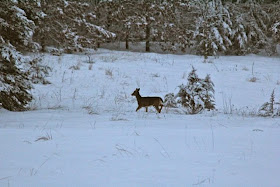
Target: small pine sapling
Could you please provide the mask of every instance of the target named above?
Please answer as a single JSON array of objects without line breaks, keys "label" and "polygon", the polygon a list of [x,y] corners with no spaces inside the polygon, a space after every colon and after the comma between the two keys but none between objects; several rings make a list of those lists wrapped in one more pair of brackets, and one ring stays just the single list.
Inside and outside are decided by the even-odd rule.
[{"label": "small pine sapling", "polygon": [[211,79],[209,74],[208,73],[204,80],[202,80],[203,87],[205,92],[203,96],[205,97],[201,99],[204,101],[205,108],[209,110],[211,110],[215,109],[215,105],[214,92],[215,94],[214,88],[214,84]]},{"label": "small pine sapling", "polygon": [[164,104],[166,107],[175,108],[177,107],[177,103],[176,102],[174,93],[169,93],[165,95],[164,100]]},{"label": "small pine sapling", "polygon": [[188,76],[188,81],[187,85],[183,85],[179,86],[179,90],[180,89],[177,95],[180,99],[179,98],[179,103],[181,103],[183,107],[185,107],[190,114],[196,114],[200,112],[203,108],[202,103],[199,96],[199,92],[201,91],[200,85],[201,86],[199,83],[200,79],[199,80],[197,73],[196,75],[196,70],[193,66],[191,71]]},{"label": "small pine sapling", "polygon": [[200,79],[196,73],[196,69],[194,67],[190,73],[189,72],[188,79],[188,83],[185,85],[180,85],[178,94],[175,96],[179,98],[178,103],[180,103],[183,107],[187,109],[188,114],[196,114],[200,112],[204,109],[212,110],[215,108],[214,99],[214,84],[211,80],[209,75],[207,75],[205,79]]},{"label": "small pine sapling", "polygon": [[41,60],[42,62],[42,58],[38,57],[33,59],[27,64],[29,64],[28,71],[29,77],[32,82],[32,83],[37,84],[41,83],[42,84],[50,84],[50,83],[47,79],[46,81],[46,76],[48,76],[51,69],[50,67],[46,65],[42,65]]},{"label": "small pine sapling", "polygon": [[280,116],[280,99],[278,103],[276,103],[278,106],[276,110],[276,111],[275,115],[278,116]]},{"label": "small pine sapling", "polygon": [[[275,90],[273,90],[270,97],[270,101],[269,102],[265,102],[260,108],[259,111],[259,115],[262,116],[266,117],[268,116],[272,116],[272,117],[276,116],[280,116],[280,102],[275,102]],[[278,108],[276,108],[276,105],[278,105]]]},{"label": "small pine sapling", "polygon": [[189,85],[182,85],[178,87],[181,89],[180,90],[178,94],[176,95],[180,98],[178,102],[185,108],[187,109],[187,113],[192,114],[196,114],[200,112],[203,108],[203,104],[199,98],[198,94],[194,92],[193,91],[190,87],[192,87]]}]

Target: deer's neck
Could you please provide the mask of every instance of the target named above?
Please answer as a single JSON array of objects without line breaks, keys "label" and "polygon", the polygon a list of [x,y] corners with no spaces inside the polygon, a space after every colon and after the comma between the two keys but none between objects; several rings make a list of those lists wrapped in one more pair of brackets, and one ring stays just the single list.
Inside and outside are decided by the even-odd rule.
[{"label": "deer's neck", "polygon": [[141,98],[142,98],[140,94],[137,94],[136,97],[138,104],[141,103]]}]

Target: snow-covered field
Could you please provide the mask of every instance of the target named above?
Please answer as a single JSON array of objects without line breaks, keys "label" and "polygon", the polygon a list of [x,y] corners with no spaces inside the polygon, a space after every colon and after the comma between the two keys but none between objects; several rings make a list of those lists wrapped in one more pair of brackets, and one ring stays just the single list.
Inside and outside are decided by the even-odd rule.
[{"label": "snow-covered field", "polygon": [[[280,186],[280,118],[265,118],[256,116],[257,109],[265,102],[269,100],[271,92],[275,89],[276,99],[280,100],[280,57],[244,56],[229,56],[209,60],[213,63],[203,63],[203,58],[196,56],[112,51],[103,49],[90,55],[95,63],[89,65],[87,55],[67,55],[59,56],[44,55],[44,62],[53,69],[48,80],[53,84],[45,85],[36,85],[32,91],[35,99],[31,106],[35,110],[24,112],[11,112],[0,109],[0,186],[235,186]],[[171,92],[176,92],[180,84],[185,83],[193,65],[196,69],[199,76],[203,78],[209,73],[215,85],[215,95],[217,111],[205,112],[195,115],[186,115],[179,109],[165,109],[158,115],[152,107],[147,114],[143,108],[136,113],[137,104],[136,99],[130,95],[139,86],[142,96],[162,96]],[[256,82],[249,81],[253,76],[257,78]]]}]

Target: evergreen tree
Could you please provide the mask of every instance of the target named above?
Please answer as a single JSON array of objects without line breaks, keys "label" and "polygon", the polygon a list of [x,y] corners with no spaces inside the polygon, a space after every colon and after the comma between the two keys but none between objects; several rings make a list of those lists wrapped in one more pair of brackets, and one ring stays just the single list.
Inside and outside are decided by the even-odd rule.
[{"label": "evergreen tree", "polygon": [[203,55],[206,60],[208,56],[217,55],[217,51],[221,51],[225,52],[232,44],[230,38],[232,34],[231,28],[232,24],[229,12],[227,7],[223,6],[221,0],[214,0],[210,1],[198,1],[198,5],[200,8],[200,14],[196,21],[196,29],[194,33],[193,37],[196,41],[196,46],[198,50],[198,53]]},{"label": "evergreen tree", "polygon": [[230,50],[227,51],[227,54],[235,54],[239,55],[246,54],[248,51],[248,39],[246,30],[245,15],[243,12],[244,10],[237,5],[233,3],[229,6],[230,8],[232,24],[232,37],[231,35],[232,47],[231,45]]},{"label": "evergreen tree", "polygon": [[26,110],[28,106],[27,104],[33,99],[30,93],[31,85],[27,73],[20,69],[20,60],[21,56],[10,43],[5,43],[2,37],[0,37],[0,52],[1,50],[0,59],[0,103],[2,107],[11,111],[19,111]]},{"label": "evergreen tree", "polygon": [[44,16],[37,31],[34,38],[44,46],[48,45],[53,46],[64,48],[66,52],[70,52],[81,51],[86,47],[96,48],[100,42],[104,42],[111,39],[115,37],[115,34],[108,31],[101,27],[93,23],[96,22],[96,16],[93,9],[89,4],[85,3],[76,2],[63,0],[41,0],[41,7],[44,13]]},{"label": "evergreen tree", "polygon": [[200,112],[203,108],[203,103],[200,96],[201,88],[201,84],[199,84],[200,80],[197,75],[196,73],[196,69],[193,68],[191,72],[189,73],[188,77],[188,81],[187,85],[183,85],[179,86],[179,90],[180,89],[177,95],[180,99],[179,98],[179,103],[182,104],[183,107],[186,108],[188,113],[192,114],[196,114]]},{"label": "evergreen tree", "polygon": [[215,109],[215,105],[214,94],[215,93],[214,88],[214,84],[211,79],[209,74],[205,77],[206,78],[202,80],[202,83],[203,91],[206,92],[201,95],[204,97],[200,98],[203,100],[205,108],[209,110],[211,110]]},{"label": "evergreen tree", "polygon": [[262,105],[259,110],[259,115],[262,116],[266,116],[264,117],[278,115],[278,111],[276,111],[275,106],[276,105],[278,104],[279,106],[280,103],[276,103],[275,100],[275,96],[274,89],[271,94],[270,101],[271,102],[267,102]]},{"label": "evergreen tree", "polygon": [[111,31],[115,33],[116,35],[116,40],[121,41],[125,41],[126,50],[127,49],[129,49],[129,42],[139,41],[140,40],[139,35],[139,26],[141,22],[141,21],[137,15],[136,17],[138,5],[137,7],[137,2],[133,2],[130,0],[125,0],[123,1],[104,1],[98,4],[95,9],[96,13],[96,20],[97,20],[99,25],[100,25],[106,29]]},{"label": "evergreen tree", "polygon": [[174,93],[168,93],[170,94],[166,94],[164,98],[164,105],[167,107],[172,107],[173,108],[177,106],[176,99]]},{"label": "evergreen tree", "polygon": [[279,22],[275,22],[273,26],[272,27],[273,36],[275,41],[279,43],[280,43],[280,20]]},{"label": "evergreen tree", "polygon": [[31,84],[28,77],[28,73],[24,71],[22,67],[24,67],[22,55],[17,50],[26,51],[35,47],[32,41],[32,37],[34,32],[35,26],[34,22],[27,18],[27,14],[23,9],[19,8],[19,1],[5,1],[0,3],[0,102],[3,107],[9,110],[16,111],[26,110],[28,102],[30,102],[32,98],[31,93],[30,95]]},{"label": "evergreen tree", "polygon": [[[263,10],[262,6],[256,1],[255,0],[251,0],[249,1],[248,1],[244,4],[238,5],[243,9],[242,12],[242,18],[244,21],[243,20],[242,24],[245,29],[247,37],[246,53],[255,53],[259,52],[260,49],[264,49],[265,47],[270,45],[267,35],[268,29],[268,23],[270,22],[270,18],[267,13]],[[236,12],[236,14],[240,14],[240,12]]]},{"label": "evergreen tree", "polygon": [[[8,41],[12,46],[16,46],[17,50],[24,51],[28,51],[33,48],[37,48],[33,45],[35,45],[32,40],[33,35],[35,30],[35,23],[27,17],[27,15],[25,11],[19,7],[20,1],[5,1],[0,3],[0,35],[4,41],[5,44],[6,46]],[[3,42],[2,43],[4,46]]]},{"label": "evergreen tree", "polygon": [[128,3],[123,4],[126,16],[123,20],[123,27],[122,32],[125,31],[124,34],[125,34],[124,38],[126,42],[131,41],[145,41],[145,51],[150,52],[151,42],[154,41],[158,41],[162,40],[163,33],[167,27],[171,25],[169,17],[171,16],[168,4],[163,2],[149,1],[124,1]]},{"label": "evergreen tree", "polygon": [[269,7],[270,10],[271,24],[272,22],[270,30],[272,31],[273,42],[280,45],[280,10],[279,12],[280,6],[280,1],[279,1],[275,3],[274,3],[272,7]]},{"label": "evergreen tree", "polygon": [[143,28],[142,33],[144,33],[145,49],[145,51],[150,52],[150,46],[151,41],[155,41],[157,37],[158,39],[161,31],[161,27],[164,26],[164,22],[166,7],[161,3],[159,3],[151,1],[140,1],[139,6],[139,8],[137,13],[138,19],[142,20],[141,21],[140,24]]},{"label": "evergreen tree", "polygon": [[37,84],[50,84],[50,83],[46,78],[51,70],[50,66],[42,65],[42,58],[39,56],[32,59],[25,63],[26,67],[25,69],[27,69],[28,76],[32,83]]},{"label": "evergreen tree", "polygon": [[[41,0],[31,0],[33,1],[27,0],[18,0],[18,7],[22,9],[26,14],[27,19],[31,20],[34,24],[35,25],[32,37],[32,40],[29,41],[33,44],[32,49],[32,51],[37,51],[43,47],[45,47],[43,41],[42,44],[39,40],[39,42],[34,42],[33,38],[43,25],[43,21],[46,14],[42,11]],[[28,51],[31,51],[29,48]]]},{"label": "evergreen tree", "polygon": [[191,72],[189,73],[188,78],[188,84],[179,86],[179,91],[177,95],[175,96],[179,98],[178,102],[185,108],[186,108],[187,112],[191,114],[196,114],[200,112],[204,109],[212,110],[215,108],[214,99],[214,85],[212,81],[211,80],[209,75],[207,75],[205,79],[200,79],[196,73],[196,69],[193,68]]},{"label": "evergreen tree", "polygon": [[189,1],[179,0],[179,1],[176,5],[176,9],[175,14],[177,22],[176,21],[176,26],[177,30],[175,33],[176,38],[175,42],[178,44],[179,48],[182,52],[186,52],[187,49],[191,49],[195,43],[194,39],[193,41],[193,36],[196,28],[195,25],[196,17],[200,16],[199,15],[199,8],[195,2],[196,1]]}]

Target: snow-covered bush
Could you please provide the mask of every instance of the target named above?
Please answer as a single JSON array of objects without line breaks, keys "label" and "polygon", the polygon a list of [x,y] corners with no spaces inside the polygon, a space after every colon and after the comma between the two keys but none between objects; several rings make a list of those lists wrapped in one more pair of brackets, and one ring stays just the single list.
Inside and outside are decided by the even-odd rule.
[{"label": "snow-covered bush", "polygon": [[196,114],[205,109],[211,110],[215,109],[214,98],[214,85],[210,78],[210,75],[207,75],[205,79],[200,79],[196,73],[196,69],[193,68],[191,72],[189,73],[188,78],[188,83],[185,85],[183,84],[179,86],[179,91],[176,97],[179,98],[178,103],[180,103],[183,107],[187,109],[187,112],[191,114]]},{"label": "snow-covered bush", "polygon": [[280,116],[280,102],[276,102],[275,100],[275,96],[274,89],[271,94],[270,100],[269,102],[265,102],[260,108],[259,111],[259,115],[262,116],[266,117],[269,116]]},{"label": "snow-covered bush", "polygon": [[164,105],[165,107],[169,107],[173,108],[177,107],[176,97],[175,97],[174,93],[169,93],[165,95],[164,98]]}]

